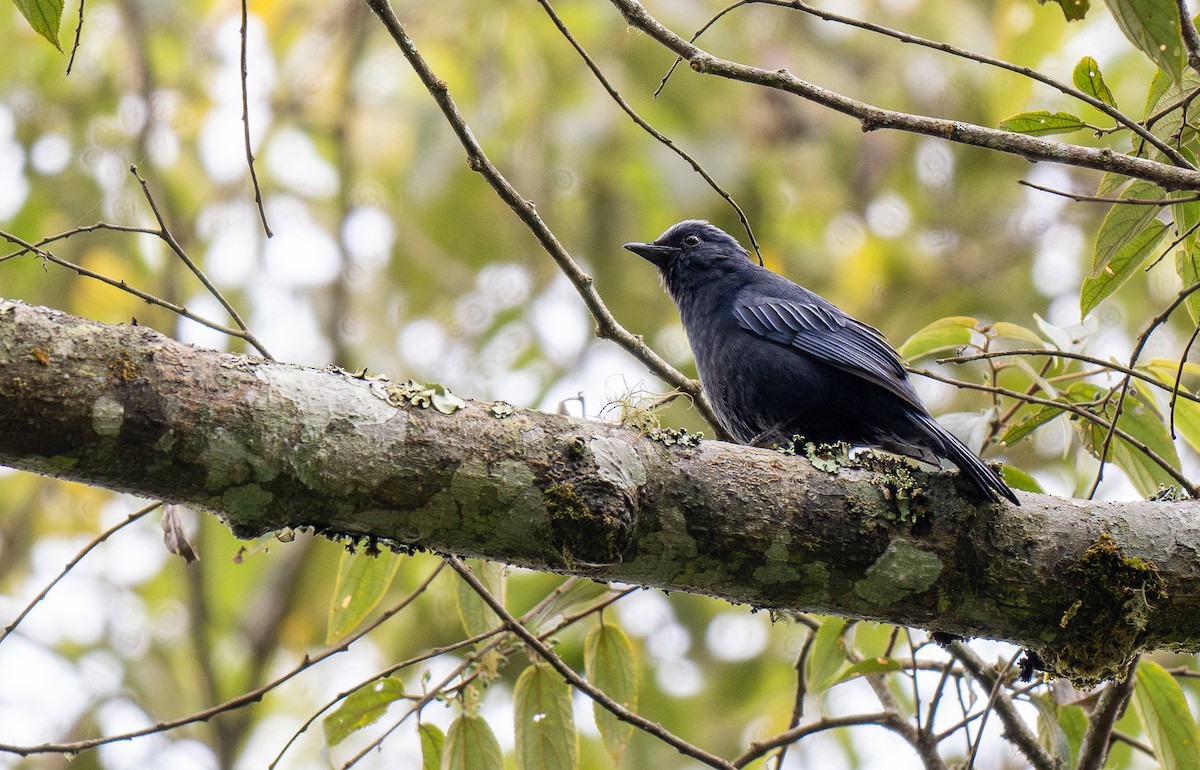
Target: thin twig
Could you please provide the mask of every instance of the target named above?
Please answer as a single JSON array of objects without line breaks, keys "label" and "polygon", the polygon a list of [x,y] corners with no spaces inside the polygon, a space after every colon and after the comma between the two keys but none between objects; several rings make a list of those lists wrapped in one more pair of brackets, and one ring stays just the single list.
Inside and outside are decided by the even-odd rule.
[{"label": "thin twig", "polygon": [[[1056,770],[1056,764],[1054,760],[1040,744],[1037,737],[1014,707],[1010,698],[1003,690],[1002,686],[997,686],[1003,675],[986,665],[980,657],[967,645],[959,640],[949,643],[945,648],[970,674],[973,678],[991,691],[997,692],[994,702],[995,712],[1003,724],[1009,741],[1016,747],[1037,770]],[[973,756],[980,742],[976,740]]]},{"label": "thin twig", "polygon": [[884,109],[843,95],[800,79],[785,70],[768,70],[717,57],[685,40],[658,21],[636,0],[611,0],[627,21],[664,47],[685,59],[696,72],[783,91],[858,120],[864,130],[893,129],[1016,155],[1031,161],[1044,161],[1111,172],[1154,182],[1167,189],[1200,190],[1200,171],[1100,148],[1056,142],[960,121]]},{"label": "thin twig", "polygon": [[80,45],[82,30],[84,19],[85,0],[80,0],[77,26],[75,32],[74,40],[66,69],[66,74],[68,77],[71,73],[75,58]]},{"label": "thin twig", "polygon": [[526,226],[571,282],[595,320],[597,336],[612,340],[640,361],[667,383],[686,392],[692,397],[701,416],[711,424],[720,438],[727,438],[696,381],[686,377],[650,348],[640,336],[631,334],[619,324],[594,287],[592,278],[584,272],[541,218],[532,202],[528,201],[511,185],[490,160],[466,123],[450,93],[447,84],[432,71],[396,16],[388,0],[366,0],[368,5],[380,19],[408,62],[435,101],[466,152],[468,166],[482,176],[499,196]]},{"label": "thin twig", "polygon": [[1101,693],[1088,720],[1088,725],[1080,746],[1076,770],[1100,770],[1104,765],[1110,745],[1110,737],[1128,699],[1133,691],[1138,661],[1136,656],[1127,670],[1124,681],[1109,683]]},{"label": "thin twig", "polygon": [[252,151],[250,131],[248,96],[248,0],[241,0],[240,57],[240,69],[243,133],[245,155],[255,195],[255,203],[267,238],[274,236],[266,218],[263,198],[255,166],[255,159]]},{"label": "thin twig", "polygon": [[710,766],[732,770],[735,765],[692,744],[618,703],[578,674],[569,666],[535,634],[523,626],[490,592],[468,567],[457,556],[447,556],[446,560],[508,627],[574,687],[620,719],[661,740],[685,755]]},{"label": "thin twig", "polygon": [[1187,60],[1190,67],[1200,74],[1200,34],[1197,30],[1188,7],[1187,0],[1176,0],[1181,26],[1182,37],[1187,54]]},{"label": "thin twig", "polygon": [[114,534],[129,525],[141,519],[161,506],[163,502],[155,502],[130,514],[124,519],[95,537],[70,560],[52,581],[47,584],[25,607],[14,620],[0,631],[0,645],[7,638],[60,581],[84,558],[94,549]]},{"label": "thin twig", "polygon": [[[815,639],[816,634],[810,631],[807,635],[796,660],[794,667],[797,673],[797,683],[792,712],[787,729],[789,731],[795,729],[799,724],[804,715],[804,702],[807,696],[808,690],[806,671],[806,663]],[[792,741],[781,744],[775,759],[775,768],[783,768],[786,755]]]},{"label": "thin twig", "polygon": [[145,728],[98,738],[65,743],[47,743],[35,746],[0,744],[0,751],[25,756],[50,753],[71,755],[105,745],[169,731],[186,725],[207,721],[220,714],[232,711],[259,701],[268,693],[294,677],[327,659],[346,650],[354,643],[368,634],[416,600],[426,589],[441,568],[441,564],[417,587],[396,605],[334,646],[312,657],[306,655],[288,672],[261,686],[214,706],[177,719],[162,721]]},{"label": "thin twig", "polygon": [[[959,364],[982,360],[1022,356],[1060,358],[1076,360],[1094,365],[1110,371],[1123,373],[1171,394],[1177,390],[1148,374],[1112,361],[1108,361],[1085,354],[1055,349],[1011,349],[1000,351],[987,351],[973,354],[936,359],[938,364]],[[1184,391],[1180,393],[1185,399],[1200,403],[1200,395]]]},{"label": "thin twig", "polygon": [[1069,84],[1056,80],[1033,69],[956,47],[940,41],[931,40],[859,19],[816,8],[801,0],[740,0],[720,12],[693,37],[692,42],[716,20],[739,6],[753,4],[769,5],[797,10],[824,20],[850,26],[907,43],[940,51],[961,58],[1005,70],[1044,84],[1064,94],[1088,104],[1131,131],[1163,153],[1178,167],[1190,169],[1196,168],[1179,150],[1171,146],[1115,107]]},{"label": "thin twig", "polygon": [[1019,650],[1013,654],[1008,662],[1000,672],[998,672],[991,686],[990,692],[981,714],[977,735],[966,765],[964,770],[973,770],[979,749],[983,742],[983,735],[988,716],[993,710],[1005,685],[1004,677],[1012,668],[1023,651]]},{"label": "thin twig", "polygon": [[1078,194],[1055,189],[1024,180],[1018,180],[1018,184],[1040,191],[1066,198],[1078,202],[1090,202],[1114,204],[1116,203],[1132,205],[1153,206],[1164,206],[1173,204],[1200,200],[1200,194],[1174,198],[1145,199],[1135,198],[1116,198]]},{"label": "thin twig", "polygon": [[762,260],[760,248],[747,217],[741,207],[728,192],[723,189],[698,161],[642,118],[626,101],[612,85],[594,61],[565,25],[548,0],[537,0],[554,24],[581,57],[585,64],[612,99],[636,124],[658,141],[666,146],[692,167],[718,195],[724,199],[735,211],[761,264]]},{"label": "thin twig", "polygon": [[958,387],[990,393],[997,393],[1032,404],[1056,408],[1083,418],[1106,430],[1114,430],[1116,436],[1123,439],[1154,462],[1176,481],[1192,497],[1200,496],[1200,489],[1193,483],[1178,469],[1143,442],[1119,427],[1113,427],[1113,423],[1077,404],[1042,398],[998,386],[970,382],[949,377],[931,371],[909,368],[910,372]]}]

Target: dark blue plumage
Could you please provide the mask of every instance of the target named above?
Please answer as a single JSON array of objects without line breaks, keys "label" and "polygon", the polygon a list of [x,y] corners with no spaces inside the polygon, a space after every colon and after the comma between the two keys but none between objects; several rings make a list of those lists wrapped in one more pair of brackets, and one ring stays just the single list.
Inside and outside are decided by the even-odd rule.
[{"label": "dark blue plumage", "polygon": [[993,503],[1003,497],[1020,504],[1002,479],[930,416],[911,385],[900,358],[879,331],[851,317],[821,297],[754,263],[736,239],[706,221],[688,220],[672,227],[652,243],[627,243],[624,247],[653,263],[678,308],[694,354],[701,383],[723,428],[738,441],[747,444],[767,444],[786,441],[795,433],[817,443],[847,442],[853,445],[875,447],[937,465],[939,457],[954,463]]}]

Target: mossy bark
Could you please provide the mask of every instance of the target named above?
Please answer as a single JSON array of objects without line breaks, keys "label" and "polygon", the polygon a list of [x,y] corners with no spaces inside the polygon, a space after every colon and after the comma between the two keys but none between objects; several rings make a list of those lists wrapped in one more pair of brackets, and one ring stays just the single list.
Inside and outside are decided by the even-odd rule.
[{"label": "mossy bark", "polygon": [[0,300],[0,464],[214,511],[241,537],[307,526],[327,535],[481,557],[547,570],[712,595],[757,607],[838,614],[1017,642],[1038,652],[1053,670],[1082,680],[1111,676],[1138,649],[1200,650],[1200,502],[1104,503],[1025,494],[1020,507],[984,504],[954,474],[910,472],[877,460],[861,468],[822,456],[819,471],[807,458],[718,442],[663,440],[595,421],[471,401],[450,415],[419,399],[396,399],[385,381],[192,348],[143,327],[107,325]]}]

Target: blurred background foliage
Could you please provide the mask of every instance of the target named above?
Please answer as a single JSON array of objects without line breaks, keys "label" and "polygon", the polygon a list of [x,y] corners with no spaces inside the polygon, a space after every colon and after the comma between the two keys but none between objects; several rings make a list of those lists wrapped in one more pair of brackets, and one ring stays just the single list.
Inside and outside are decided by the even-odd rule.
[{"label": "blurred background foliage", "polygon": [[[237,3],[89,0],[74,70],[10,8],[0,16],[0,227],[31,241],[98,221],[153,227],[152,214],[128,166],[138,166],[173,234],[229,298],[276,358],[443,383],[464,397],[597,415],[632,392],[665,390],[636,360],[592,335],[592,323],[568,282],[466,160],[441,114],[363,2],[292,0],[250,2],[248,89],[251,131],[272,239],[262,233],[243,156]],[[1090,192],[1099,176],[897,132],[862,132],[854,121],[785,95],[678,70],[657,99],[651,97],[672,59],[597,0],[563,0],[557,11],[635,110],[697,158],[746,210],[768,266],[823,294],[899,342],[938,317],[963,315],[1036,327],[1035,313],[1059,328],[1080,324],[1078,294],[1103,208],[1021,188],[1017,179]],[[341,546],[301,537],[248,552],[209,516],[188,519],[202,560],[187,566],[165,554],[148,519],[120,534],[77,568],[0,651],[0,742],[33,743],[126,730],[195,711],[259,685],[322,645]],[[619,248],[627,240],[650,240],[680,218],[707,218],[747,242],[734,212],[684,162],[625,118],[535,3],[397,3],[397,12],[489,155],[589,272],[615,316],[677,366],[694,375],[680,324],[651,267]],[[641,712],[720,755],[785,726],[794,695],[794,660],[809,629],[700,597],[640,592],[617,604],[616,616],[632,638],[642,667]],[[884,107],[994,126],[1016,111],[1063,107],[1066,98],[1019,76],[771,7],[747,7],[713,27],[701,44],[727,58],[776,69]],[[449,572],[397,620],[248,709],[166,735],[81,754],[75,767],[263,767],[318,704],[377,668],[462,637]],[[855,0],[838,11],[1026,65],[1066,81],[1080,55],[1096,56],[1120,105],[1142,105],[1153,67],[1127,45],[1105,12],[1068,25],[1057,7],[1026,0]],[[107,492],[0,470],[0,615],[7,623],[83,543],[142,504]],[[241,351],[229,338],[29,255],[0,262],[0,294],[112,323],[138,322],[198,344]],[[161,242],[149,236],[98,231],[58,243],[56,254],[224,323],[220,308]],[[1092,355],[1127,357],[1134,335],[1180,288],[1169,264],[1132,283],[1095,312]],[[1061,430],[1043,430],[1003,454],[1059,495],[1087,490],[1096,466]],[[871,729],[870,738],[824,737],[791,751],[797,766],[899,768],[895,739]],[[981,413],[993,404],[985,396],[922,379],[918,385],[935,413]],[[683,35],[699,28],[721,3],[661,0],[651,10]],[[351,750],[326,749],[313,728],[280,767],[336,767]],[[530,607],[562,578],[514,571],[507,590],[514,613]],[[626,767],[681,766],[674,751],[638,733],[623,760]],[[524,665],[515,660],[486,694],[484,707],[506,747],[506,692]],[[398,735],[362,767],[418,767],[415,733]],[[434,567],[433,557],[406,557],[384,606],[413,589]],[[610,764],[581,705],[582,767]],[[1146,356],[1178,357],[1188,331],[1183,325],[1156,334]],[[561,632],[558,651],[581,670],[584,623]],[[978,767],[1023,766],[996,734]],[[856,636],[861,649],[883,649],[892,629],[862,624]],[[704,428],[685,403],[659,414],[666,425]],[[1115,469],[1099,490],[1109,497],[1137,494]],[[56,767],[66,760],[0,757],[0,767]],[[818,706],[836,713],[862,701],[851,688]],[[982,368],[929,366],[977,382]],[[69,44],[78,6],[69,3],[62,38]]]}]

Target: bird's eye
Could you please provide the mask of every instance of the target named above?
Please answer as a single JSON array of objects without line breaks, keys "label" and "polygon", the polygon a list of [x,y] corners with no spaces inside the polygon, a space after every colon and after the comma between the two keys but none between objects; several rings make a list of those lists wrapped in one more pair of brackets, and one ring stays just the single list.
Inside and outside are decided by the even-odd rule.
[{"label": "bird's eye", "polygon": [[693,247],[697,246],[701,243],[701,239],[698,235],[690,234],[683,239],[683,245],[689,247]]}]

